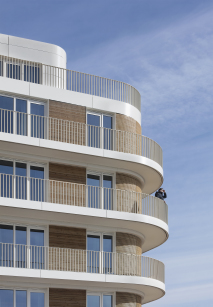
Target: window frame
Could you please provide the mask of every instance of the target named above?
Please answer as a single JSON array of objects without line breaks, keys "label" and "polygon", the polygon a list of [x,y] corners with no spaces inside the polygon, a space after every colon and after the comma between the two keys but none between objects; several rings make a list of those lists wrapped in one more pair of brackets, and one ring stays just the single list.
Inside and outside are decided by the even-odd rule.
[{"label": "window frame", "polygon": [[[94,110],[87,109],[86,112],[86,146],[88,146],[94,148],[99,148],[103,149],[104,147],[104,142],[103,131],[104,133],[103,126],[103,117],[106,116],[112,117],[112,128],[104,128],[107,129],[115,130],[116,124],[115,120],[116,118],[115,113],[102,112]],[[87,119],[87,115],[89,114],[101,117],[100,118],[100,127],[99,125],[100,131],[100,147],[89,146],[88,143],[88,124],[89,126]],[[113,150],[113,149],[115,146],[115,140],[112,140],[112,149],[104,149],[107,150]],[[89,125],[92,126],[94,125]]]},{"label": "window frame", "polygon": [[[101,200],[101,204],[100,209],[106,210],[108,209],[104,209],[104,197],[103,188],[104,190],[103,183],[103,176],[111,176],[112,178],[112,188],[110,189],[115,190],[116,188],[116,172],[107,172],[95,170],[94,172],[92,169],[87,169],[86,174],[86,186],[88,186],[87,183],[87,175],[93,175],[100,176],[100,185],[101,197],[100,195]],[[116,211],[116,204],[115,197],[115,193],[114,193],[112,201],[112,208],[111,210],[115,209]],[[88,207],[88,199],[86,199],[87,205]]]},{"label": "window frame", "polygon": [[[13,116],[13,132],[10,134],[17,134],[17,113],[23,113],[18,111],[17,110],[16,99],[25,100],[27,104],[27,112],[22,114],[27,114],[27,137],[31,137],[31,116],[30,109],[31,103],[42,105],[44,106],[44,113],[43,117],[47,117],[48,116],[48,112],[49,106],[48,102],[41,101],[37,100],[34,100],[30,98],[19,97],[17,96],[7,95],[0,93],[0,96],[11,98],[13,99],[13,110],[10,111],[16,116]],[[22,136],[26,136],[21,134],[20,134]],[[48,132],[48,129],[47,130]]]},{"label": "window frame", "polygon": [[45,289],[33,288],[29,287],[31,288],[17,287],[12,287],[0,286],[0,290],[13,290],[13,307],[16,307],[16,298],[15,291],[26,291],[27,293],[27,307],[31,307],[30,302],[30,293],[34,292],[43,293],[44,293],[44,307],[48,307],[49,305],[49,289]]},{"label": "window frame", "polygon": [[[96,291],[92,292],[94,291],[87,291],[86,293],[86,297],[89,296],[99,296],[100,298],[100,307],[103,307],[103,296],[106,295],[111,295],[112,297],[112,307],[113,307],[117,306],[115,305],[116,301],[115,300],[116,296],[116,292],[110,292],[112,291],[107,292],[99,291],[101,292]],[[87,304],[87,298],[86,301],[86,307],[90,307]]]}]

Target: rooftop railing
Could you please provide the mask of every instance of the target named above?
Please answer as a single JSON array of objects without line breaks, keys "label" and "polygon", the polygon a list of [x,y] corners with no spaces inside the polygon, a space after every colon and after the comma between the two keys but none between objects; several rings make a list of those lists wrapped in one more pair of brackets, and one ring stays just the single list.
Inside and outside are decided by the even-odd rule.
[{"label": "rooftop railing", "polygon": [[12,198],[19,199],[51,203],[65,205],[91,208],[96,209],[111,210],[145,215],[157,218],[168,224],[168,208],[166,203],[160,199],[149,195],[148,194],[125,190],[98,187],[61,181],[35,178],[4,174],[0,173],[0,197]]},{"label": "rooftop railing", "polygon": [[139,92],[132,86],[122,82],[110,79],[74,71],[35,62],[27,61],[15,58],[0,55],[0,76],[24,81],[58,88],[82,93],[125,102],[134,106],[140,111],[141,109],[141,98]]},{"label": "rooftop railing", "polygon": [[8,133],[55,141],[98,148],[143,156],[152,160],[153,160],[162,166],[163,164],[162,149],[156,142],[149,138],[135,133],[100,127],[77,122],[54,118],[30,114],[10,110],[0,109],[0,132]]},{"label": "rooftop railing", "polygon": [[164,283],[165,281],[164,264],[157,260],[139,255],[121,253],[72,249],[68,248],[64,248],[44,246],[34,246],[6,243],[0,243],[0,267],[25,268],[32,269],[61,271],[72,272],[119,275],[126,276],[136,276],[150,278],[158,280]]}]

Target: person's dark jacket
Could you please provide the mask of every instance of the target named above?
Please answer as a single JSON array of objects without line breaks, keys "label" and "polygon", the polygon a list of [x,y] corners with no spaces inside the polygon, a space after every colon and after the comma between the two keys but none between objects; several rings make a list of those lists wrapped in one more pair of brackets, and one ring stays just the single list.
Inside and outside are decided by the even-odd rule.
[{"label": "person's dark jacket", "polygon": [[160,198],[158,199],[165,200],[163,199],[167,198],[167,194],[163,192],[158,191],[155,193],[155,197]]}]

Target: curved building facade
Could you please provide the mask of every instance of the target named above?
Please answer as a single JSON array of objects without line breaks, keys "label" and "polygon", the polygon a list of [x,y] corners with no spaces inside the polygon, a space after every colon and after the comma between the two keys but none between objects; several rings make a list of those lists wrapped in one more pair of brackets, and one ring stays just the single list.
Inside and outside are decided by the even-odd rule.
[{"label": "curved building facade", "polygon": [[165,202],[150,195],[163,183],[162,150],[157,143],[141,134],[141,100],[139,92],[133,87],[122,82],[73,71],[66,69],[66,52],[58,46],[0,34],[0,207],[0,305],[11,307],[128,307],[137,307],[162,297],[165,293],[164,264],[157,260],[146,257],[144,253],[164,243],[168,237],[168,208]]}]

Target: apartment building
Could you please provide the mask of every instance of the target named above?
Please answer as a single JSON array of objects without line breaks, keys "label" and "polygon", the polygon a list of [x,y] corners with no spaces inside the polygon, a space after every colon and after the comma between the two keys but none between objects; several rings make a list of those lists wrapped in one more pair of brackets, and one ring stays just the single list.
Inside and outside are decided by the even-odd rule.
[{"label": "apartment building", "polygon": [[133,87],[125,83],[66,69],[66,53],[62,48],[49,44],[6,35],[0,35],[0,277],[0,307],[136,307],[160,298],[165,294],[164,267],[163,262],[141,255],[165,242],[168,237],[168,210],[165,202],[150,195],[163,183],[162,150],[157,143],[141,134],[141,98],[139,92]]}]

